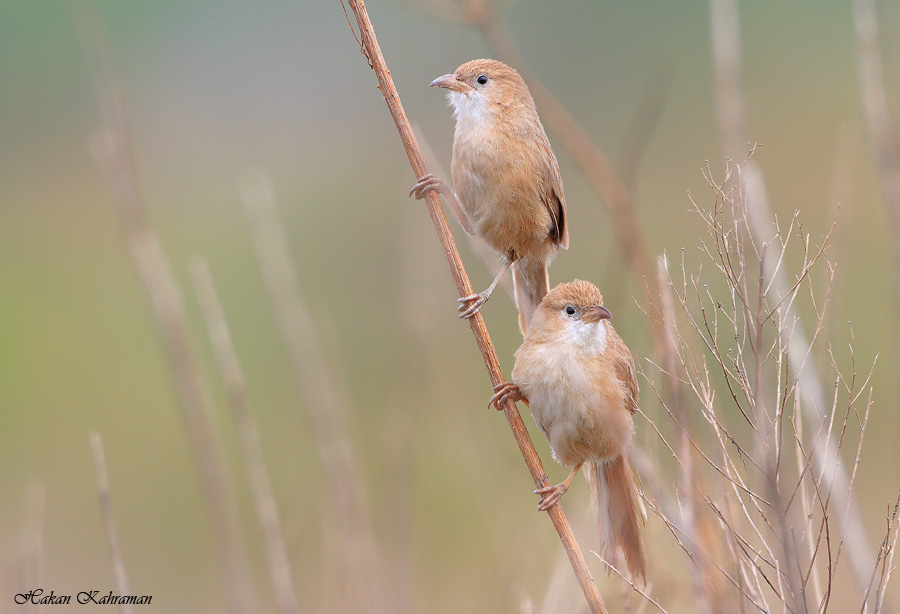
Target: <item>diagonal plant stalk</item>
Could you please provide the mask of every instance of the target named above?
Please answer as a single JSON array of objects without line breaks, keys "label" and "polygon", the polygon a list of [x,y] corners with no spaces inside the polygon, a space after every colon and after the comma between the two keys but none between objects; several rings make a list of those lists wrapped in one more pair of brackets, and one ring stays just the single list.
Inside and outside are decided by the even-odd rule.
[{"label": "diagonal plant stalk", "polygon": [[243,371],[239,362],[222,305],[206,260],[198,257],[190,263],[196,296],[205,320],[209,339],[227,395],[231,415],[239,440],[242,459],[255,508],[258,523],[263,534],[271,587],[278,614],[299,614],[299,605],[277,504],[263,456],[258,427],[249,407]]},{"label": "diagonal plant stalk", "polygon": [[[273,187],[266,174],[248,175],[241,180],[241,194],[264,281],[270,295],[278,326],[293,369],[295,383],[302,398],[326,476],[326,489],[323,497],[335,524],[337,545],[331,547],[339,561],[337,596],[322,592],[325,598],[347,599],[346,611],[363,611],[380,614],[386,611],[381,564],[369,511],[362,464],[357,456],[348,409],[337,374],[328,369],[327,355],[316,326],[302,297],[283,224],[279,216]],[[326,604],[326,609],[335,609],[334,604]]]},{"label": "diagonal plant stalk", "polygon": [[[361,51],[376,74],[379,85],[404,146],[410,164],[418,179],[428,172],[417,143],[375,36],[374,29],[362,0],[348,0],[355,17],[359,30]],[[587,566],[583,555],[561,506],[555,504],[547,512],[558,533],[592,613],[605,614],[607,610]],[[473,294],[473,289],[464,268],[438,197],[435,192],[428,192],[425,199],[429,213],[448,261],[453,279],[461,297]],[[534,482],[539,488],[549,486],[550,482],[514,402],[507,400],[502,408]],[[481,313],[477,313],[469,322],[493,386],[503,383],[505,379]]]}]

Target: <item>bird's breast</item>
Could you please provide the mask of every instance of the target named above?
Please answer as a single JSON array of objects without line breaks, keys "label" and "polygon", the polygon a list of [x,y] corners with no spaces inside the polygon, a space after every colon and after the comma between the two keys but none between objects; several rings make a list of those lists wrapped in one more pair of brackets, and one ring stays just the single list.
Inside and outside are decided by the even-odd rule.
[{"label": "bird's breast", "polygon": [[621,454],[631,438],[634,423],[631,414],[623,408],[624,392],[621,383],[610,370],[604,368],[600,360],[587,358],[574,351],[570,344],[553,342],[523,346],[518,353],[513,378],[529,401],[529,406],[536,423],[547,438],[557,461],[569,466],[585,460],[605,460]]},{"label": "bird's breast", "polygon": [[547,174],[535,149],[526,143],[490,129],[490,125],[483,122],[458,124],[454,141],[452,170],[455,190],[460,203],[474,224],[476,233],[497,251],[527,255],[544,250],[552,223],[549,212],[542,199],[545,190],[544,179]]}]

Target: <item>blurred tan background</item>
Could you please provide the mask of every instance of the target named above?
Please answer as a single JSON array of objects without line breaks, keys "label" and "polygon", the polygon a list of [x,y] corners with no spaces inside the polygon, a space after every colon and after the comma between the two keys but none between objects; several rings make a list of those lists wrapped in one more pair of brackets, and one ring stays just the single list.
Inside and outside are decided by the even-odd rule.
[{"label": "blurred tan background", "polygon": [[[199,254],[209,261],[245,374],[248,396],[277,498],[303,613],[331,611],[333,527],[323,482],[326,474],[260,272],[239,192],[239,177],[260,170],[271,176],[303,293],[346,403],[385,579],[397,612],[515,612],[525,600],[543,601],[562,552],[551,525],[535,508],[531,482],[502,416],[485,407],[491,389],[467,325],[456,320],[454,288],[423,204],[407,199],[413,177],[385,105],[337,2],[276,1],[219,3],[198,0],[188,3],[97,3],[124,94],[145,205],[182,287],[192,343],[213,396],[216,420],[230,464],[259,612],[274,611],[260,538],[226,403],[188,272],[188,259]],[[7,2],[0,6],[0,459],[0,611],[13,611],[12,596],[32,587],[19,584],[28,488],[45,491],[40,586],[62,594],[115,588],[98,505],[88,432],[96,428],[104,438],[122,550],[134,593],[153,595],[152,612],[222,612],[226,606],[210,530],[170,371],[144,293],[126,250],[115,206],[87,144],[102,122],[91,73],[72,17],[61,2]],[[851,324],[862,372],[876,359],[873,406],[856,493],[874,545],[900,481],[898,306],[891,292],[899,273],[892,264],[894,235],[880,192],[862,118],[850,6],[846,2],[791,3],[762,0],[741,4],[748,138],[762,145],[753,158],[764,170],[772,206],[783,217],[797,209],[816,243],[841,207],[830,260],[837,265],[827,340],[844,362]],[[704,2],[521,2],[507,6],[502,17],[530,70],[560,99],[613,161],[650,80],[672,81],[632,184],[638,215],[654,254],[696,254],[702,230],[688,197],[708,207],[713,200],[701,172],[708,159],[715,174],[723,168],[715,121],[708,9]],[[492,55],[479,33],[396,2],[370,2],[370,15],[407,112],[448,169],[453,125],[443,94],[427,84],[468,59]],[[622,263],[607,214],[550,131],[561,164],[571,219],[571,246],[551,267],[552,283],[579,277],[599,284],[639,364],[650,348],[640,288]],[[900,4],[878,2],[888,98],[895,125],[900,125]],[[499,291],[483,312],[507,373],[520,338],[512,300]],[[563,501],[586,551],[597,547],[583,481]],[[492,276],[453,225],[474,287],[484,287]],[[553,480],[564,477],[537,431],[534,438]],[[659,441],[639,421],[637,443],[659,456]],[[658,411],[644,380],[640,381],[648,413]],[[825,349],[814,357],[833,385]],[[651,539],[667,537],[660,527],[649,527]],[[578,591],[567,576],[561,590]]]}]

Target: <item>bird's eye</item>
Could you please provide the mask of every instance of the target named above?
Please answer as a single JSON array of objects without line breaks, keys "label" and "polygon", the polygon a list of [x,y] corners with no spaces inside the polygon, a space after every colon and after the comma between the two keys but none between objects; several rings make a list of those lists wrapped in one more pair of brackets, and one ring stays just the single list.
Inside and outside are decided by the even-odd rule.
[{"label": "bird's eye", "polygon": [[488,80],[488,76],[484,74],[482,74],[477,77],[476,82],[481,85],[487,84]]},{"label": "bird's eye", "polygon": [[570,316],[575,314],[576,310],[574,306],[570,305],[566,305],[564,309],[566,313],[566,314],[570,315]]}]

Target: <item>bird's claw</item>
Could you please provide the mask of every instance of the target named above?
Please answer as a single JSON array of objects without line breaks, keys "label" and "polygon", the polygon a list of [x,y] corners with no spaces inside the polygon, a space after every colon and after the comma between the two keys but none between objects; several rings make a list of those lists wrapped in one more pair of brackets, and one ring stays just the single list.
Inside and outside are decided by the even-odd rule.
[{"label": "bird's claw", "polygon": [[510,400],[516,402],[525,399],[518,386],[511,382],[503,382],[492,388],[495,392],[488,404],[488,408],[492,405],[499,411],[503,410],[501,405]]},{"label": "bird's claw", "polygon": [[410,198],[414,196],[417,199],[423,199],[428,191],[434,190],[432,191],[441,192],[446,186],[446,185],[443,179],[432,173],[429,173],[419,178],[409,194]]},{"label": "bird's claw", "polygon": [[458,299],[458,302],[462,303],[458,308],[460,319],[468,319],[472,317],[481,310],[482,306],[486,303],[490,296],[490,292],[486,291],[470,295]]},{"label": "bird's claw", "polygon": [[562,483],[548,486],[536,489],[533,493],[541,495],[541,499],[538,507],[538,511],[546,511],[558,502],[561,497],[568,491],[568,485],[564,482]]}]

